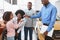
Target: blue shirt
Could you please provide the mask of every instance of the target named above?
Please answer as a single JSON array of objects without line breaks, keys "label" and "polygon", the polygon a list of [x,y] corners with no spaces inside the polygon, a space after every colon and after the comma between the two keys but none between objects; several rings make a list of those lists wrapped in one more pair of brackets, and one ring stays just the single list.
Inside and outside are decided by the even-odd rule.
[{"label": "blue shirt", "polygon": [[30,17],[33,18],[40,18],[41,16],[42,20],[42,23],[49,24],[48,28],[49,29],[45,30],[49,32],[53,27],[56,20],[56,18],[57,10],[55,6],[53,6],[50,2],[47,6],[43,6],[40,12],[38,13],[36,14],[38,15],[34,15]]}]

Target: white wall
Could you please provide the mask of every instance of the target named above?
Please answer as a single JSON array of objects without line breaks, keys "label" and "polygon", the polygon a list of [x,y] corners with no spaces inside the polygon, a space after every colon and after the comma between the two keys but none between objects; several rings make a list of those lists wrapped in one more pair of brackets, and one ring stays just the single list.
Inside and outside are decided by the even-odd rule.
[{"label": "white wall", "polygon": [[[33,6],[31,7],[35,10],[41,10],[42,6],[43,6],[41,2],[41,0],[17,0],[17,5],[13,5],[8,3],[3,0],[0,0],[0,9],[4,9],[4,11],[13,11],[11,12],[15,13],[15,11],[19,9],[23,9],[23,10],[27,8],[27,4],[28,2],[32,2]],[[55,2],[59,0],[49,0],[52,4],[56,6],[55,3]],[[0,11],[0,17],[2,15]],[[57,8],[59,9],[58,6]],[[60,6],[59,5],[59,7],[60,7]],[[59,12],[60,12],[60,11],[59,10]],[[59,15],[60,15],[60,14],[59,13]]]},{"label": "white wall", "polygon": [[18,0],[18,4],[19,8],[24,10],[25,9],[27,8],[27,4],[28,2],[32,2],[33,6],[32,7],[34,10],[35,8],[34,9],[35,0]]},{"label": "white wall", "polygon": [[0,19],[2,19],[4,9],[3,11],[4,8],[3,5],[4,5],[3,0],[0,0]]},{"label": "white wall", "polygon": [[57,19],[60,20],[60,0],[55,2],[55,6],[57,7]]},{"label": "white wall", "polygon": [[42,6],[41,0],[35,0],[35,10],[41,10]]},{"label": "white wall", "polygon": [[28,1],[24,0],[17,0],[17,5],[8,4],[7,2],[4,2],[4,10],[7,11],[8,10],[9,12],[9,10],[14,12],[19,9],[23,9],[23,10],[27,8],[27,4],[28,2],[32,2],[33,4],[32,8],[35,9],[34,4],[34,0],[26,0]]},{"label": "white wall", "polygon": [[3,0],[0,0],[0,9],[3,9]]},{"label": "white wall", "polygon": [[[0,8],[3,8],[4,5],[5,12],[7,10],[14,10],[15,11],[18,9],[26,9],[27,8],[27,4],[29,1],[33,3],[33,9],[38,10],[40,10],[42,6],[41,1],[42,0],[17,0],[17,3],[19,4],[15,5],[11,5],[11,6],[5,2],[3,4],[3,0],[0,0]],[[56,4],[54,3],[58,0],[50,0],[50,2],[54,5]],[[1,7],[1,5],[2,5],[2,6]],[[8,5],[9,5],[9,6],[8,7]],[[16,9],[16,10],[15,10],[15,9]]]},{"label": "white wall", "polygon": [[[6,6],[4,6],[5,7],[5,10],[10,10],[12,11],[15,12],[16,10],[18,10],[18,9],[23,9],[23,10],[27,8],[27,4],[28,2],[32,2],[33,5],[32,7],[34,10],[41,10],[41,9],[43,5],[42,5],[41,0],[28,0],[26,1],[26,0],[17,0],[17,5],[11,5],[11,6],[9,6],[5,4]],[[55,5],[55,3],[57,0],[49,0],[53,5]],[[7,7],[6,6],[7,6]]]},{"label": "white wall", "polygon": [[12,11],[13,13],[13,15],[16,11],[16,10],[20,9],[24,9],[23,10],[27,8],[27,4],[28,2],[32,2],[33,5],[32,8],[35,9],[34,4],[34,0],[26,0],[28,1],[24,0],[17,0],[17,5],[13,5],[6,2],[7,1],[2,2],[4,1],[1,2],[5,4],[3,4],[4,8],[4,11]]},{"label": "white wall", "polygon": [[[41,0],[35,0],[35,9],[37,10],[41,10],[42,6],[43,6],[41,2]],[[58,0],[48,0],[54,5],[56,4],[54,3]]]}]

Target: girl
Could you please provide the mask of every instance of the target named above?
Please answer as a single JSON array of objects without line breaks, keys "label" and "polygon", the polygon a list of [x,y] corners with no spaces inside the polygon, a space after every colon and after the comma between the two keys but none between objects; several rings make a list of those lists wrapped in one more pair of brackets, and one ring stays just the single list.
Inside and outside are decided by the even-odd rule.
[{"label": "girl", "polygon": [[16,25],[15,27],[11,19],[13,18],[13,16],[12,12],[7,12],[9,11],[5,12],[3,16],[3,20],[6,22],[7,34],[7,40],[14,40],[15,33],[15,29],[19,26]]},{"label": "girl", "polygon": [[25,24],[26,21],[24,17],[23,19],[23,17],[25,14],[23,10],[17,10],[15,14],[17,17],[13,19],[16,21],[14,22],[18,24],[19,22],[24,21],[20,24],[20,28],[17,30],[16,30],[18,34],[18,40],[21,40],[21,29],[22,29],[24,24]]}]

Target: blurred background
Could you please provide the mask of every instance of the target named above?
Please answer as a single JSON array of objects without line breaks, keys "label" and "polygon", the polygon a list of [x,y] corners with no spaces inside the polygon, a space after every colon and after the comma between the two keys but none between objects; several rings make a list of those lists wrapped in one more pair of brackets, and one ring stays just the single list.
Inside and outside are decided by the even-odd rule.
[{"label": "blurred background", "polygon": [[[16,10],[21,9],[23,10],[27,8],[27,4],[28,2],[32,2],[33,4],[32,8],[36,11],[42,10],[41,9],[42,5],[41,0],[0,0],[0,19],[2,17],[3,13],[3,12],[8,11],[12,11],[13,13],[14,14]],[[50,0],[51,3],[56,6],[56,7],[58,11],[57,16],[57,20],[60,20],[60,0]]]}]

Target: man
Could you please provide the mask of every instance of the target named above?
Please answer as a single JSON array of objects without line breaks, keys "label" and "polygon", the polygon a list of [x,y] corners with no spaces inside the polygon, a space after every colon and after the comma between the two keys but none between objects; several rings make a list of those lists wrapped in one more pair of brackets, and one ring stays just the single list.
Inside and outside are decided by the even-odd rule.
[{"label": "man", "polygon": [[40,18],[41,16],[42,20],[42,24],[43,24],[40,31],[41,31],[41,33],[45,35],[45,40],[54,40],[51,38],[53,33],[52,34],[54,25],[56,18],[57,10],[55,6],[52,5],[49,1],[50,0],[41,0],[43,5],[42,9],[41,10],[37,15],[29,16],[25,15],[26,17],[35,18]]},{"label": "man", "polygon": [[[27,40],[28,36],[27,38],[28,34],[28,30],[29,32],[29,36],[30,38],[28,39],[32,40],[32,36],[34,27],[35,25],[36,19],[27,18],[26,17],[27,21],[24,27],[24,28],[25,40]],[[34,10],[32,8],[32,4],[33,3],[29,2],[28,1],[27,8],[25,11],[26,15],[30,16],[34,15]]]}]

